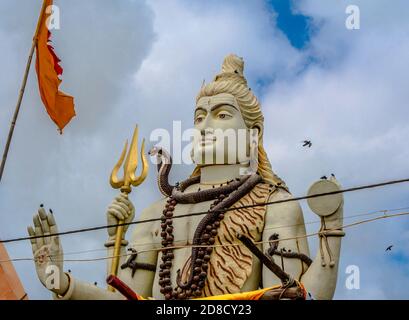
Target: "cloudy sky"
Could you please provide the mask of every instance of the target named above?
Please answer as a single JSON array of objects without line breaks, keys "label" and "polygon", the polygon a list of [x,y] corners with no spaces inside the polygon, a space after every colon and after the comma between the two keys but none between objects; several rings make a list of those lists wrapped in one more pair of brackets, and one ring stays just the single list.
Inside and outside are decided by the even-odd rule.
[{"label": "cloudy sky", "polygon": [[[408,177],[409,97],[409,20],[401,13],[409,10],[408,1],[332,0],[207,1],[55,0],[61,12],[61,29],[53,31],[53,41],[64,68],[63,90],[75,97],[77,115],[60,136],[41,103],[35,75],[32,68],[3,179],[0,184],[0,238],[6,239],[25,235],[27,226],[40,203],[53,208],[61,231],[104,224],[106,207],[117,192],[109,186],[108,177],[126,139],[131,135],[135,123],[140,123],[140,134],[149,139],[150,133],[157,128],[171,129],[173,121],[181,121],[183,130],[191,127],[195,97],[203,80],[210,81],[219,70],[225,54],[235,53],[244,58],[247,79],[261,101],[266,120],[265,145],[274,169],[286,182],[295,196],[304,195],[313,181],[325,174],[335,173],[341,184],[346,187]],[[403,216],[348,229],[343,245],[336,299],[409,299],[409,221]],[[0,148],[3,149],[41,4],[40,0],[3,0],[0,4]],[[345,195],[345,217],[378,210],[409,207],[409,185],[403,184]],[[106,231],[62,237],[66,259],[102,257]],[[15,266],[31,299],[49,299],[50,295],[39,282],[32,262],[16,262]],[[77,278],[104,285],[105,262],[65,263]],[[152,165],[147,181],[131,195],[138,213],[160,196],[155,186],[155,170]],[[348,30],[345,26],[346,8],[350,3],[360,7],[360,30]],[[360,290],[348,290],[345,285],[348,265],[357,265],[360,271]],[[28,241],[6,245],[11,258],[30,257],[32,252]],[[191,166],[175,166],[172,177],[179,180],[187,176]],[[299,141],[310,138],[314,144],[310,150],[302,148]],[[302,202],[306,221],[317,219]],[[318,240],[311,238],[310,244],[315,256]],[[319,225],[308,225],[308,231],[316,231]],[[78,255],[74,251],[101,250]],[[392,252],[385,253],[385,247],[394,244]],[[358,219],[346,219],[347,224]]]}]

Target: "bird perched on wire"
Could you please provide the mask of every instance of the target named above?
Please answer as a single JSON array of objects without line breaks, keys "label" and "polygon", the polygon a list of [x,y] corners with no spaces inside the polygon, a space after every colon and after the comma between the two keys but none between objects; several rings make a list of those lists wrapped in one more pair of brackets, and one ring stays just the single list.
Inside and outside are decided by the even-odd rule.
[{"label": "bird perched on wire", "polygon": [[313,143],[309,140],[306,140],[302,141],[303,145],[301,146],[311,148],[312,144]]},{"label": "bird perched on wire", "polygon": [[391,251],[393,246],[394,245],[391,245],[387,247],[385,251]]}]

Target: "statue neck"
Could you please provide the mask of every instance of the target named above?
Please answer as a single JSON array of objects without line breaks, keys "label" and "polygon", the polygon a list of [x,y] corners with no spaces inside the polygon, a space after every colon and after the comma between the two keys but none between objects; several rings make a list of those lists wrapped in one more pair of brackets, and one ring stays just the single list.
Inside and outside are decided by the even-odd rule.
[{"label": "statue neck", "polygon": [[226,182],[240,177],[240,169],[247,167],[249,165],[237,164],[233,164],[231,165],[212,165],[203,167],[200,169],[201,173],[201,177],[200,182],[202,184],[221,184]]}]

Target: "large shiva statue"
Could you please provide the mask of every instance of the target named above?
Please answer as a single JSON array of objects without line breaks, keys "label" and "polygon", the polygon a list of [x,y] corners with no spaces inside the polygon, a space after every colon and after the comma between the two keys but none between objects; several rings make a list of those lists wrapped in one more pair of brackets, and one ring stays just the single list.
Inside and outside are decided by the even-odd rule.
[{"label": "large shiva statue", "polygon": [[[342,236],[343,210],[343,196],[336,193],[340,188],[335,178],[315,182],[308,191],[310,195],[335,191],[335,194],[308,198],[308,205],[321,219],[321,227],[318,233],[319,251],[315,259],[311,260],[302,210],[297,201],[291,201],[292,196],[284,182],[273,172],[263,145],[264,118],[258,100],[248,86],[243,74],[244,64],[243,59],[230,54],[224,60],[221,71],[211,83],[203,84],[197,97],[194,113],[194,128],[201,133],[199,138],[193,139],[191,156],[197,167],[189,178],[173,185],[169,183],[168,176],[172,165],[170,155],[163,149],[155,146],[150,152],[159,159],[158,186],[165,197],[147,207],[140,216],[140,220],[151,219],[150,223],[136,224],[128,242],[125,237],[127,225],[121,243],[119,267],[117,278],[140,297],[158,299],[218,299],[304,299],[309,296],[318,299],[332,299],[336,286]],[[58,288],[50,288],[55,299],[125,299],[120,290],[108,290],[86,282],[61,271]],[[63,250],[58,236],[31,239],[37,273],[41,282],[47,287],[48,267],[53,264],[63,271]],[[134,220],[134,207],[126,194],[122,193],[112,201],[107,211],[107,224],[114,225],[121,221],[128,223]],[[256,132],[256,144],[245,138],[246,158],[232,151],[225,139],[217,139],[213,131],[218,129],[238,132]],[[41,206],[34,218],[34,227],[27,228],[31,236],[39,236],[57,232],[57,225],[51,212],[47,214]],[[113,256],[117,227],[110,227],[106,244],[108,256]],[[221,153],[223,161],[216,161],[208,154],[215,151]],[[111,260],[106,274],[111,274]],[[200,212],[205,214],[188,215]]]}]

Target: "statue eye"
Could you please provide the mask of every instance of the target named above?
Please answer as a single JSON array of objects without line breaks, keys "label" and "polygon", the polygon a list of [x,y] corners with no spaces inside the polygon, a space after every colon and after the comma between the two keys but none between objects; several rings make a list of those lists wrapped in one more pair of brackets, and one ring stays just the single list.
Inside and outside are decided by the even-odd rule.
[{"label": "statue eye", "polygon": [[222,120],[228,119],[232,117],[229,113],[225,112],[221,112],[216,116],[220,119],[224,119]]},{"label": "statue eye", "polygon": [[198,123],[202,122],[204,118],[204,116],[200,115],[202,116],[198,116],[196,117],[194,122],[197,124]]}]

